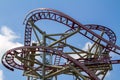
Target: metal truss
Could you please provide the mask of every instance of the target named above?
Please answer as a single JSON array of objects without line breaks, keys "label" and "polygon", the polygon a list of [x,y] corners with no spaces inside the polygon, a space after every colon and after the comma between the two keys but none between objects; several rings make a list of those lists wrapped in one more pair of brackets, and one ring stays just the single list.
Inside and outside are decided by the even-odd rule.
[{"label": "metal truss", "polygon": [[[17,69],[23,70],[23,76],[27,76],[27,80],[53,80],[53,79],[57,80],[57,76],[62,74],[73,75],[75,76],[75,80],[103,80],[109,70],[112,70],[112,64],[119,64],[120,60],[111,60],[111,56],[109,55],[111,51],[119,55],[120,55],[120,47],[116,45],[115,46],[116,40],[116,36],[114,32],[110,29],[106,27],[101,25],[91,24],[83,25],[79,22],[67,15],[59,11],[47,8],[40,8],[32,11],[27,15],[24,21],[25,28],[24,45],[23,47],[19,47],[9,50],[3,55],[2,60],[3,65],[7,68],[13,71],[15,67]],[[65,31],[64,32],[64,33],[48,34],[35,24],[37,22],[41,20],[51,20],[62,24],[68,27],[69,29]],[[93,42],[92,46],[90,46],[88,50],[84,50],[79,47],[73,45],[73,44],[69,43],[69,41],[72,37],[76,35],[77,34],[81,37],[81,35],[87,39]],[[75,58],[69,55],[74,54],[78,56],[80,57],[76,59]],[[52,43],[47,44],[49,39]],[[36,42],[32,42],[34,38],[36,39]],[[70,49],[67,52],[66,49]],[[39,37],[42,36],[42,39]],[[34,33],[34,37],[33,39],[33,35]]]}]

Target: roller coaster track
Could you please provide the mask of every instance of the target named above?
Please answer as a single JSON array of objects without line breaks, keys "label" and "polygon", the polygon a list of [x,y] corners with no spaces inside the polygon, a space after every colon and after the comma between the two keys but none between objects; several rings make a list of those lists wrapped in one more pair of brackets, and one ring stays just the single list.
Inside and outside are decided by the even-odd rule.
[{"label": "roller coaster track", "polygon": [[[116,45],[114,45],[114,43],[112,43],[107,40],[103,38],[99,35],[98,35],[92,31],[88,28],[83,25],[79,22],[67,15],[63,13],[56,10],[45,8],[39,8],[41,9],[34,10],[29,13],[25,19],[24,24],[26,25],[25,32],[25,44],[23,45],[28,46],[30,46],[31,38],[32,26],[31,28],[30,23],[31,19],[34,23],[39,20],[46,19],[55,21],[65,25],[73,29],[74,31],[74,28],[79,27],[77,28],[83,29],[80,31],[81,35],[82,34],[93,41],[96,41],[93,39],[98,38],[105,43],[107,44],[103,45],[105,47],[109,49],[107,50],[109,50],[114,52],[118,54],[120,54],[120,47]],[[106,33],[111,33],[108,35],[112,35],[110,37],[111,40],[113,37],[114,41],[113,39],[113,42],[115,42],[115,36],[114,37],[113,31],[112,33],[110,29],[110,32],[108,28],[106,28],[102,27],[102,28],[106,29]],[[108,48],[109,47],[107,46],[112,46],[112,48]],[[100,27],[98,27],[99,31],[101,27]],[[88,36],[88,34],[90,35],[92,36]],[[84,30],[84,32],[82,31],[83,30]]]},{"label": "roller coaster track", "polygon": [[[58,41],[54,39],[53,39],[55,42],[47,47],[43,46],[31,46],[31,37],[33,28],[31,24],[31,20],[33,24],[38,21],[41,20],[50,20],[55,21],[59,23],[63,24],[69,27],[70,28],[67,32],[72,30],[74,35],[76,33],[77,33],[81,34],[92,41],[96,43],[101,45],[105,50],[105,52],[109,52],[111,51],[117,53],[119,56],[120,54],[120,47],[116,45],[115,46],[116,40],[116,36],[114,32],[110,29],[106,27],[99,25],[92,24],[84,25],[83,25],[79,22],[67,15],[63,13],[53,9],[45,8],[40,8],[35,10],[34,10],[29,13],[26,17],[24,22],[25,28],[24,45],[24,47],[20,47],[12,49],[8,51],[3,55],[2,60],[3,65],[7,67],[8,69],[13,70],[15,70],[12,68],[21,69],[19,70],[24,70],[26,69],[23,63],[20,64],[16,62],[14,58],[17,57],[18,59],[20,58],[24,59],[24,58],[26,54],[27,53],[31,52],[31,50],[35,51],[35,52],[39,51],[40,52],[47,52],[54,55],[60,56],[58,60],[60,60],[60,57],[64,58],[71,62],[76,66],[87,74],[89,75],[92,80],[99,80],[99,78],[95,75],[93,71],[89,70],[83,63],[73,58],[66,54],[62,51],[61,52],[58,47],[58,49],[53,49],[52,46],[53,46],[57,43],[62,44],[62,39]],[[93,31],[95,30],[102,31],[108,36],[109,40],[108,40],[104,38],[98,34]],[[108,63],[115,64],[120,63],[120,60],[112,60]],[[98,39],[102,42],[101,43],[97,42],[96,39]],[[40,33],[44,33],[37,28],[36,28]],[[34,62],[37,64],[44,65],[38,62]],[[57,65],[59,64],[59,61],[56,62],[58,63],[54,63]],[[62,38],[66,38],[70,36],[69,34],[68,36]],[[62,48],[63,50],[63,47]]]},{"label": "roller coaster track", "polygon": [[[21,56],[23,52],[20,50],[29,49],[34,49],[40,51],[42,50],[43,52],[44,49],[48,51],[48,52],[52,54],[56,54],[64,58],[69,60],[70,61],[71,61],[77,65],[79,67],[81,67],[79,68],[83,70],[90,75],[92,79],[99,80],[96,76],[93,75],[95,74],[90,71],[81,63],[69,56],[60,52],[61,51],[54,50],[50,48],[44,47],[42,47],[38,46],[40,47],[36,46],[38,47],[34,46],[36,47],[27,46],[25,47],[21,47],[13,49],[12,49],[5,54],[8,54],[4,57],[6,57],[6,62],[6,63],[15,68],[23,70],[24,68],[24,66],[22,65],[17,64],[13,59],[11,55],[10,57],[9,54],[11,54],[15,55],[17,53],[14,53],[18,51],[17,50],[21,51],[19,53]],[[11,59],[7,60],[9,57]],[[14,70],[11,68],[10,68],[10,69]]]}]

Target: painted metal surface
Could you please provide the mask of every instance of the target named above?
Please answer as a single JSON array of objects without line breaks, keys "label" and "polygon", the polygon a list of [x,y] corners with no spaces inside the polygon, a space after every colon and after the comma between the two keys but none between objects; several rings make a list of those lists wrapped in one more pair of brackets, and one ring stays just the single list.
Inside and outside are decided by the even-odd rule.
[{"label": "painted metal surface", "polygon": [[[101,25],[91,24],[84,25],[67,15],[59,11],[47,8],[40,8],[29,12],[24,21],[25,28],[24,45],[24,46],[16,48],[9,50],[3,55],[2,60],[3,65],[7,68],[13,71],[14,71],[14,68],[19,69],[24,71],[23,75],[28,77],[28,80],[35,80],[33,79],[40,80],[51,80],[54,78],[53,77],[57,80],[57,75],[65,74],[69,75],[73,75],[76,76],[76,80],[81,80],[79,79],[86,80],[103,80],[108,71],[112,69],[112,64],[119,64],[120,60],[111,60],[111,56],[109,54],[111,51],[120,55],[120,47],[116,45],[115,46],[116,40],[116,36],[114,32],[110,29],[106,27]],[[47,32],[42,31],[40,27],[38,27],[35,23],[41,20],[50,20],[63,24],[67,27],[70,28],[63,33],[49,34],[45,33]],[[81,35],[83,36],[93,42],[94,42],[92,46],[86,51],[80,48],[68,43],[67,40],[77,34]],[[77,59],[73,58],[70,54],[75,54],[79,56],[79,58]],[[36,43],[33,43],[32,36],[34,34],[36,38]],[[52,42],[53,43],[47,44],[47,39],[51,40]],[[70,49],[71,52],[66,52],[65,47],[66,49],[66,47]],[[42,36],[43,43],[41,40],[39,35],[43,35]],[[64,64],[60,62],[64,60]],[[97,31],[101,33],[100,34],[96,33]],[[60,38],[55,38],[52,36],[58,37]]]}]

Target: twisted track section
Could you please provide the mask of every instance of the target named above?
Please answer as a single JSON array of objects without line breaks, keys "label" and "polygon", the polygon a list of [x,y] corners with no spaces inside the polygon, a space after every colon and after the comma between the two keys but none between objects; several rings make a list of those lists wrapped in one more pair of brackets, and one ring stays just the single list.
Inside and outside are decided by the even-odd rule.
[{"label": "twisted track section", "polygon": [[[92,24],[83,25],[88,28],[88,29],[100,31],[102,32],[102,31],[108,36],[109,40],[108,41],[114,44],[116,43],[116,36],[114,32],[110,29],[106,27],[101,25]],[[107,45],[108,50],[109,49],[112,49],[113,46],[111,45]]]},{"label": "twisted track section", "polygon": [[110,29],[106,27],[101,25],[92,24],[83,25],[89,29],[94,30],[103,31],[109,38],[109,42],[113,43],[114,45],[116,42],[116,36],[114,32]]},{"label": "twisted track section", "polygon": [[[45,19],[50,20],[52,20],[58,22],[67,26],[71,28],[70,29],[76,30],[75,29],[76,27],[81,29],[79,33],[83,35],[91,40],[95,42],[95,38],[99,38],[103,43],[106,43],[101,45],[106,48],[108,51],[112,51],[120,55],[120,47],[114,44],[116,40],[116,38],[113,32],[109,29],[105,27],[103,27],[97,26],[96,29],[100,30],[104,30],[109,37],[110,39],[110,41],[107,40],[103,38],[99,35],[95,33],[91,30],[89,28],[93,29],[93,24],[92,26],[88,25],[85,25],[89,27],[86,27],[74,19],[67,15],[63,13],[56,10],[51,9],[47,8],[41,8],[34,10],[29,13],[26,17],[24,22],[25,26],[25,37],[24,41],[25,39],[24,44],[26,46],[30,46],[31,41],[32,27],[30,23],[30,21],[34,22],[34,23],[38,21],[39,20]],[[92,36],[89,36],[90,35]]]},{"label": "twisted track section", "polygon": [[[80,62],[79,62],[73,58],[69,56],[66,54],[62,53],[62,52],[48,47],[36,46],[26,46],[24,47],[20,47],[12,49],[6,52],[6,55],[1,59],[5,61],[2,62],[8,66],[6,67],[12,70],[15,70],[12,68],[20,69],[21,70],[25,69],[24,66],[25,65],[20,65],[17,63],[16,62],[14,59],[15,55],[18,55],[22,57],[22,56],[24,53],[23,49],[24,50],[30,50],[31,49],[37,51],[42,51],[43,53],[44,50],[50,54],[57,55],[58,55],[72,62],[77,66],[88,74],[91,78],[91,79],[96,80],[100,80],[96,77],[98,76],[95,76],[95,74],[87,68]],[[10,66],[12,67],[9,67]]]},{"label": "twisted track section", "polygon": [[[31,42],[32,30],[33,30],[32,26],[30,22],[32,21],[34,23],[40,20],[46,19],[49,20],[55,21],[59,23],[63,24],[69,27],[70,29],[71,30],[76,31],[76,29],[80,29],[79,33],[81,34],[92,41],[98,43],[94,40],[99,38],[99,39],[102,43],[99,45],[102,45],[108,52],[112,51],[120,55],[120,46],[119,48],[116,44],[115,46],[116,38],[116,36],[113,31],[106,27],[99,25],[90,24],[86,25],[83,25],[69,16],[63,13],[56,10],[45,8],[41,8],[34,10],[29,13],[26,17],[24,22],[25,26],[25,30],[24,43],[24,47],[20,47],[12,49],[8,51],[4,54],[2,58],[2,62],[8,69],[13,70],[15,70],[12,68],[14,68],[18,69],[23,70],[25,69],[24,64],[16,62],[15,58],[17,54],[18,55],[22,58],[24,58],[23,54],[24,55],[26,55],[25,51],[29,51],[27,52],[28,54],[30,49],[37,51],[44,52],[44,51],[49,53],[50,54],[57,55],[62,57],[73,63],[85,72],[90,76],[92,80],[99,80],[98,77],[83,64],[79,61],[60,51],[55,49],[49,48],[51,47],[37,46],[31,46]],[[109,40],[106,39],[102,37],[93,31],[93,30],[104,31],[104,33],[108,36]],[[105,44],[102,44],[103,42]]]},{"label": "twisted track section", "polygon": [[[93,30],[91,31],[96,30],[102,32],[103,32],[107,35],[108,39],[107,40],[115,45],[116,41],[116,36],[114,32],[110,29],[104,26],[95,24],[85,24],[87,25],[83,25],[90,30]],[[107,49],[110,49],[109,52],[113,47],[113,46],[108,44],[107,47],[104,47],[102,44],[100,45]],[[80,32],[79,33],[86,37],[90,39],[87,35],[87,33],[84,34]],[[69,29],[71,30],[66,31],[66,33],[73,30],[74,29]],[[85,31],[84,28],[83,31]],[[93,41],[96,39],[92,40]],[[99,42],[98,44],[100,44]],[[77,28],[77,27],[76,26],[76,28]],[[104,38],[104,37],[103,36],[103,38]],[[97,42],[96,41],[96,43],[97,43]],[[109,50],[107,50],[107,51],[108,51]]]}]

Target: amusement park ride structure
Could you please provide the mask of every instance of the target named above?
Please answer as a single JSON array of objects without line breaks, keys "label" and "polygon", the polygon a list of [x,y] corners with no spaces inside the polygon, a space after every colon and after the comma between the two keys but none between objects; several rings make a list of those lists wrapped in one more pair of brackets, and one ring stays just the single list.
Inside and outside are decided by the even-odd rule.
[{"label": "amusement park ride structure", "polygon": [[[14,68],[18,69],[23,70],[23,76],[27,76],[27,80],[59,80],[58,76],[62,74],[70,75],[74,75],[75,76],[75,80],[103,80],[109,70],[112,70],[112,64],[119,64],[120,60],[111,60],[113,56],[110,56],[110,52],[120,55],[120,47],[116,45],[115,46],[116,40],[116,36],[114,32],[110,29],[104,26],[93,24],[82,25],[82,24],[69,16],[63,13],[53,9],[45,8],[40,8],[32,11],[27,15],[24,21],[25,29],[24,42],[24,46],[15,48],[7,51],[3,56],[2,58],[2,62],[5,67],[14,72]],[[42,31],[42,26],[37,26],[36,22],[37,23],[44,20],[50,20],[55,22],[60,23],[66,26],[64,31],[60,32],[60,30],[55,30],[55,33],[50,34],[46,31]],[[82,37],[86,38],[86,40],[90,40],[87,42],[92,42],[92,46],[87,45],[89,49],[85,50],[75,45],[74,44],[74,40],[81,39],[82,39]],[[72,56],[77,56],[77,58],[76,58]],[[78,42],[81,44],[81,41]],[[54,27],[52,28],[50,29],[54,29]],[[77,37],[73,37],[76,36],[77,34]],[[76,39],[71,39],[74,38]]]}]

